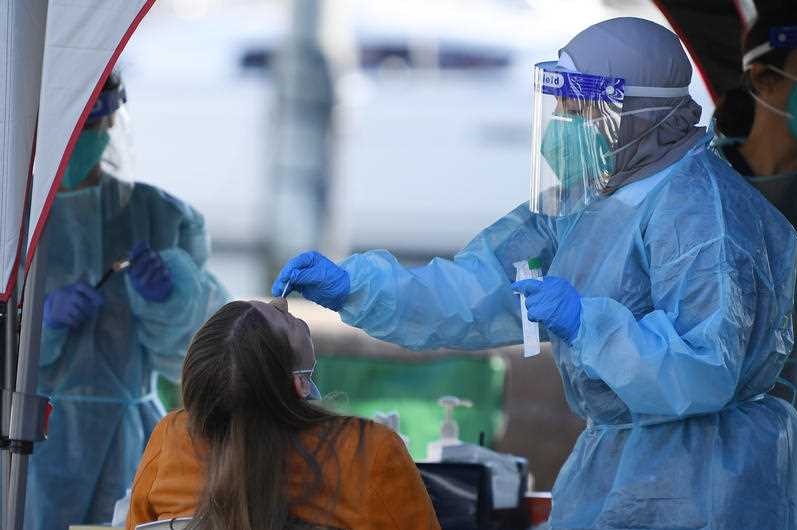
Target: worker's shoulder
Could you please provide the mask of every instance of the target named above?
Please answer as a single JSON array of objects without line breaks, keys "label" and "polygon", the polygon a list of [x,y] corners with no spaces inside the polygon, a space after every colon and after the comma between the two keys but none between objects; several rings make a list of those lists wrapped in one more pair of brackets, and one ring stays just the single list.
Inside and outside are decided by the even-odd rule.
[{"label": "worker's shoulder", "polygon": [[726,161],[718,157],[714,151],[707,148],[674,167],[665,185],[651,198],[651,217],[663,219],[682,232],[688,231],[694,235],[709,238],[723,236],[753,244],[765,241],[781,244],[794,241],[794,230],[790,224],[771,203]]},{"label": "worker's shoulder", "polygon": [[750,184],[724,160],[718,157],[712,149],[706,147],[690,155],[670,168],[668,176],[662,186],[650,197],[655,205],[655,209],[693,214],[703,213],[711,215],[728,208],[735,208],[742,204],[756,204],[760,199]]},{"label": "worker's shoulder", "polygon": [[696,191],[700,189],[713,194],[717,189],[716,183],[721,180],[734,179],[738,176],[731,166],[725,161],[719,158],[714,151],[707,146],[703,146],[685,157],[670,168],[666,187],[687,191]]},{"label": "worker's shoulder", "polygon": [[145,203],[148,207],[165,208],[185,216],[195,216],[200,215],[191,205],[166,191],[156,186],[141,182],[136,182],[133,188],[132,196],[131,200],[135,203]]}]

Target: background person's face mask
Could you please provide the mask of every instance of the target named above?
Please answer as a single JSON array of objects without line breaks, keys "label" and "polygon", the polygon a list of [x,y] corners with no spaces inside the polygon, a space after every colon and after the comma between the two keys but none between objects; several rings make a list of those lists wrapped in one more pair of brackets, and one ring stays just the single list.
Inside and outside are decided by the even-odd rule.
[{"label": "background person's face mask", "polygon": [[67,167],[64,173],[61,186],[69,190],[74,189],[88,177],[92,168],[100,162],[102,155],[110,140],[110,136],[106,128],[94,129],[83,130],[78,139]]},{"label": "background person's face mask", "polygon": [[599,175],[611,175],[614,170],[614,160],[610,153],[610,146],[608,140],[582,116],[574,115],[564,115],[554,117],[547,127],[543,135],[541,146],[541,153],[550,167],[558,177],[563,187],[568,188],[587,179],[593,179]]},{"label": "background person's face mask", "polygon": [[797,141],[797,82],[795,82],[794,86],[793,86],[788,100],[787,109],[788,114],[790,114],[789,119],[789,129],[792,136]]},{"label": "background person's face mask", "polygon": [[785,78],[794,81],[785,109],[780,109],[767,102],[758,95],[751,91],[750,93],[753,98],[763,106],[772,112],[787,119],[789,131],[792,137],[797,140],[797,76],[771,65],[767,65],[767,68],[779,74]]}]

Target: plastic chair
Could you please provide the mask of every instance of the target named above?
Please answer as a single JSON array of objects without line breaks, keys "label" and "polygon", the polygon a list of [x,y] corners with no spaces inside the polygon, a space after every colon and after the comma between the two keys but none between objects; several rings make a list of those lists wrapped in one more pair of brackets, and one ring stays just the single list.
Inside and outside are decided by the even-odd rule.
[{"label": "plastic chair", "polygon": [[[185,530],[193,518],[182,517],[168,520],[157,521],[146,523],[136,526],[136,530]],[[331,527],[315,525],[293,518],[288,521],[285,530],[342,530]]]},{"label": "plastic chair", "polygon": [[146,523],[136,526],[136,530],[184,530],[192,520],[192,518],[183,517],[166,520],[163,520]]}]

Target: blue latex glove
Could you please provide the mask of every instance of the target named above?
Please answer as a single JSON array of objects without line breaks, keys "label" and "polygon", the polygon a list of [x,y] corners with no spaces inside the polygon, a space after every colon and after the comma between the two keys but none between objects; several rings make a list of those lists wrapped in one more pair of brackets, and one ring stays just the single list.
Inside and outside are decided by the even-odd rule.
[{"label": "blue latex glove", "polygon": [[146,241],[136,243],[130,254],[131,265],[129,269],[129,274],[133,287],[146,300],[152,302],[163,302],[169,297],[173,289],[172,275],[167,266],[159,254],[151,248]]},{"label": "blue latex glove", "polygon": [[46,326],[52,329],[62,329],[66,328],[75,329],[96,314],[97,310],[104,302],[104,297],[86,282],[78,282],[56,290],[46,295],[44,302],[44,310],[43,319]]},{"label": "blue latex glove", "polygon": [[300,292],[305,298],[334,311],[340,310],[346,301],[350,291],[350,281],[348,273],[326,257],[314,251],[300,254],[291,259],[283,268],[272,286],[272,296],[282,296],[287,284],[288,288],[287,294],[294,290]]},{"label": "blue latex glove", "polygon": [[513,290],[524,295],[529,320],[543,323],[548,330],[570,344],[577,335],[580,327],[581,309],[581,297],[574,287],[566,280],[556,277],[545,277],[542,281],[534,279],[522,280],[512,284]]}]

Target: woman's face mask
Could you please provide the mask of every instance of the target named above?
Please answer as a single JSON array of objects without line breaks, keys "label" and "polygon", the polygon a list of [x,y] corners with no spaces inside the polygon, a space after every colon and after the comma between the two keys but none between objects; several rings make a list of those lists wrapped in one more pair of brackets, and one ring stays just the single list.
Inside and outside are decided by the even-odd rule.
[{"label": "woman's face mask", "polygon": [[584,117],[576,115],[555,116],[548,125],[543,135],[541,146],[541,153],[551,168],[559,178],[563,188],[569,188],[580,182],[588,182],[600,176],[612,175],[614,168],[614,161],[608,140],[592,125]]},{"label": "woman's face mask", "polygon": [[110,140],[110,136],[106,128],[99,128],[97,129],[87,129],[82,131],[74,148],[71,158],[63,176],[61,187],[70,190],[74,189],[89,176],[91,169],[100,162],[102,155]]}]

